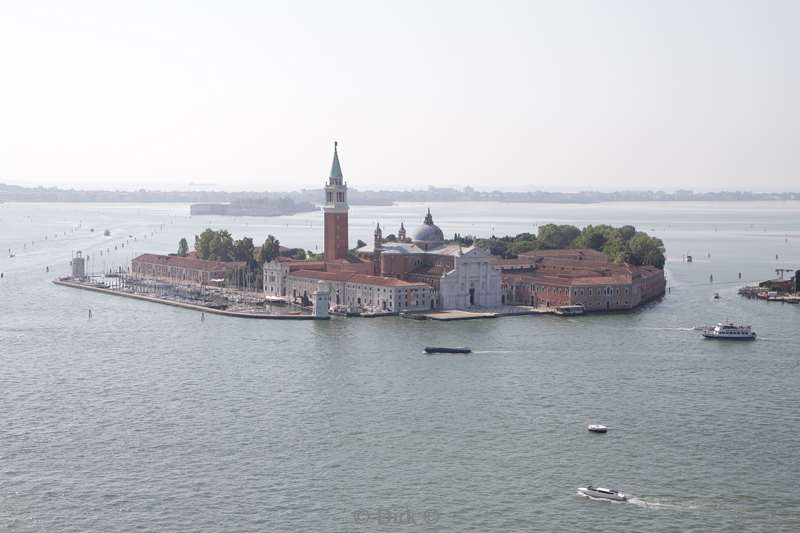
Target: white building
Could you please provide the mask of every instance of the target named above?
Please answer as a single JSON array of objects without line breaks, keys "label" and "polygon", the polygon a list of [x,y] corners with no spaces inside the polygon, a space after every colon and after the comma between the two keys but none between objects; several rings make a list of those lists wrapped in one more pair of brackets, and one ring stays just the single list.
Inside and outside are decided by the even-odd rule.
[{"label": "white building", "polygon": [[300,266],[300,262],[273,261],[265,265],[264,275],[265,279],[264,289],[266,296],[281,296],[292,302],[309,305],[312,301],[314,292],[318,289],[320,281],[325,281],[329,290],[329,300],[332,307],[341,306],[358,311],[379,311],[398,312],[431,309],[432,289],[428,284],[369,275],[345,271],[331,272],[319,270],[290,270],[294,266]]},{"label": "white building", "polygon": [[471,307],[499,307],[501,303],[501,296],[502,274],[492,263],[492,255],[481,248],[471,247],[454,257],[455,264],[453,269],[443,274],[439,282],[439,308],[444,309],[463,309]]},{"label": "white building", "polygon": [[388,241],[383,239],[380,226],[376,227],[373,244],[361,247],[356,251],[363,257],[371,257],[381,276],[426,283],[433,288],[432,309],[496,308],[502,304],[502,272],[495,266],[491,253],[476,246],[462,246],[457,243],[447,243],[440,228],[433,223],[432,215],[429,210],[422,225],[415,230],[411,239],[406,239],[404,226],[399,227],[398,240]]}]

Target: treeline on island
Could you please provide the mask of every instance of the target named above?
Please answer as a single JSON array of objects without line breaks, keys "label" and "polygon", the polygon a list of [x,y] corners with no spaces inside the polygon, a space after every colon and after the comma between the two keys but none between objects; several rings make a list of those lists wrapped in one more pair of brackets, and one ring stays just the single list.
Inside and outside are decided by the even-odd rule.
[{"label": "treeline on island", "polygon": [[583,230],[571,225],[544,224],[538,227],[537,234],[522,233],[515,236],[495,237],[485,239],[455,235],[454,240],[466,245],[474,243],[489,250],[492,254],[506,258],[514,258],[522,253],[538,250],[580,248],[587,248],[603,252],[613,261],[619,263],[624,262],[639,266],[648,265],[663,268],[665,261],[665,249],[662,240],[642,232],[636,231],[635,227],[628,225],[616,228],[608,225],[588,225]]},{"label": "treeline on island", "polygon": [[[240,239],[234,239],[228,230],[213,230],[209,228],[195,236],[194,245],[196,255],[199,259],[218,261],[236,261],[245,263],[244,268],[229,275],[233,278],[227,281],[233,281],[237,284],[260,290],[263,282],[261,274],[264,263],[268,262],[279,256],[290,257],[297,260],[316,259],[321,259],[321,255],[298,248],[288,248],[281,246],[279,240],[270,234],[261,245],[257,246],[252,237],[244,237]],[[184,257],[190,253],[189,244],[186,238],[180,238],[176,255]]]}]

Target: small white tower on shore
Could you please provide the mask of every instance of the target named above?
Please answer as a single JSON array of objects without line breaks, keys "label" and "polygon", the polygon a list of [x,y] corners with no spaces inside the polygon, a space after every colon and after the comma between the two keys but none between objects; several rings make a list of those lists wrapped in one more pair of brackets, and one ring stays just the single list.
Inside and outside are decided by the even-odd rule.
[{"label": "small white tower on shore", "polygon": [[329,318],[329,310],[330,290],[327,283],[323,281],[319,281],[317,290],[314,291],[313,296],[313,316],[316,318]]},{"label": "small white tower on shore", "polygon": [[78,251],[75,256],[72,260],[72,278],[81,279],[85,277],[85,259],[82,255],[82,251]]}]

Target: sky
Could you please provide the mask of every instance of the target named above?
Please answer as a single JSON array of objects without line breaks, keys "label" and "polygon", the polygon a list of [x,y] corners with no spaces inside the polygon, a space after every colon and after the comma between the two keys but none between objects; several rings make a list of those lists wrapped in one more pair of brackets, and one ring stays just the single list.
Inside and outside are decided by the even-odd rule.
[{"label": "sky", "polygon": [[691,189],[696,190],[800,190],[800,42],[796,31],[800,1],[679,0],[649,1],[350,1],[73,1],[0,0],[0,183],[110,189],[160,189],[291,190],[320,187],[328,175],[334,140],[338,141],[347,184],[357,189],[397,189],[471,186],[482,189],[541,190]]}]

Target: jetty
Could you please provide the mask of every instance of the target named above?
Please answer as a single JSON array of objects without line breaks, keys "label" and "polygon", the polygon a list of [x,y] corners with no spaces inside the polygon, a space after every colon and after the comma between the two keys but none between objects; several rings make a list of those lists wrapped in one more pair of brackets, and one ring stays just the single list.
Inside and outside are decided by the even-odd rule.
[{"label": "jetty", "polygon": [[124,290],[120,288],[113,288],[100,282],[67,278],[60,278],[52,281],[56,285],[106,294],[113,295],[172,306],[207,313],[239,318],[283,320],[328,320],[328,316],[320,317],[309,314],[303,314],[299,312],[279,313],[273,313],[262,311],[229,309],[219,304],[205,304],[194,303],[145,294],[141,294]]},{"label": "jetty", "polygon": [[[539,315],[552,314],[550,315],[570,316],[582,314],[583,310],[582,306],[562,306],[540,307],[520,305],[516,306],[505,306],[497,308],[478,308],[466,310],[457,309],[420,312],[407,312],[399,314],[404,318],[408,318],[420,320],[430,320],[446,322],[482,319],[490,319],[513,316]],[[563,307],[571,307],[566,312]]]},{"label": "jetty", "polygon": [[[776,270],[777,278],[760,282],[757,286],[747,286],[739,289],[738,294],[747,298],[756,299],[772,302],[777,302],[793,304],[800,304],[800,270],[778,268]],[[794,271],[795,275],[790,278],[785,278],[784,274]]]}]

